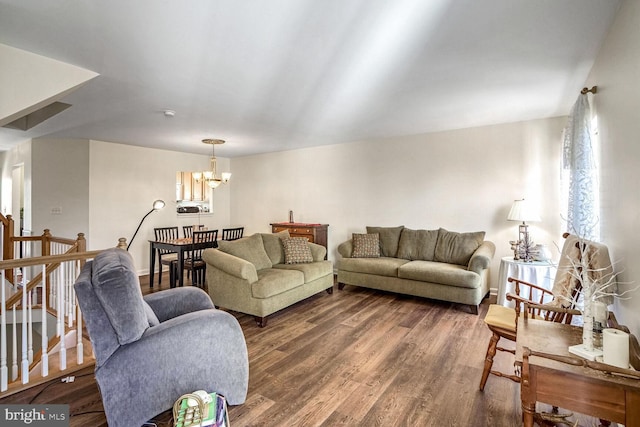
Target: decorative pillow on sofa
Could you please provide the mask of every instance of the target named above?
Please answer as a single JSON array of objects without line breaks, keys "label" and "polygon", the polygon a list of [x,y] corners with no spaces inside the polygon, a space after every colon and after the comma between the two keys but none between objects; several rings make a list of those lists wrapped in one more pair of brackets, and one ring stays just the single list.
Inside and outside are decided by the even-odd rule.
[{"label": "decorative pillow on sofa", "polygon": [[438,233],[438,237],[435,250],[435,261],[467,266],[471,257],[476,250],[484,241],[485,231],[478,232],[462,233],[453,232],[440,228]]},{"label": "decorative pillow on sofa", "polygon": [[397,257],[398,246],[402,230],[403,230],[404,226],[392,227],[377,227],[367,226],[366,229],[369,234],[379,233],[380,243],[380,255],[386,257]]},{"label": "decorative pillow on sofa", "polygon": [[256,270],[260,270],[273,267],[270,259],[266,252],[261,235],[257,233],[250,236],[244,237],[240,239],[232,241],[228,241],[218,240],[218,249],[224,252],[243,259],[250,262],[255,266]]},{"label": "decorative pillow on sofa", "polygon": [[378,233],[364,234],[353,233],[352,236],[353,245],[352,258],[375,258],[380,257],[380,242]]},{"label": "decorative pillow on sofa", "polygon": [[290,264],[309,263],[313,262],[312,254],[306,238],[300,237],[284,237],[282,241],[285,259],[285,264]]},{"label": "decorative pillow on sofa", "polygon": [[284,252],[282,243],[281,239],[290,237],[289,230],[284,230],[277,233],[260,233],[263,240],[264,247],[267,254],[271,261],[272,265],[281,264],[285,263]]},{"label": "decorative pillow on sofa", "polygon": [[435,251],[439,230],[413,230],[405,227],[402,231],[398,248],[397,258],[400,258],[410,260],[417,260],[434,261]]}]

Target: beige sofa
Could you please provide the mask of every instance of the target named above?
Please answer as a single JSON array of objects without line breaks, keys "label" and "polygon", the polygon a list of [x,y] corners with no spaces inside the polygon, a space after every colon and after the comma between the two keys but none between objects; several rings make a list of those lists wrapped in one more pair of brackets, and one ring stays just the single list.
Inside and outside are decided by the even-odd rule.
[{"label": "beige sofa", "polygon": [[345,284],[370,288],[470,305],[472,313],[478,314],[478,306],[489,291],[488,277],[490,264],[495,253],[495,246],[492,242],[484,240],[484,232],[470,233],[455,233],[441,228],[437,230],[413,230],[400,226],[398,227],[367,227],[367,233],[360,234],[354,233],[353,238],[339,245],[338,251],[341,256],[337,263],[337,279],[339,289],[343,289]]},{"label": "beige sofa", "polygon": [[[260,327],[266,326],[267,316],[273,313],[324,290],[331,294],[333,290],[333,267],[331,261],[325,260],[326,248],[299,238],[290,238],[288,231],[274,234],[256,234],[233,241],[218,241],[218,249],[206,249],[202,257],[207,264],[206,271],[208,292],[215,306],[252,315]],[[293,249],[285,251],[284,243],[299,243],[304,242],[303,248],[297,247],[304,252],[308,246],[310,254],[305,252],[303,258],[295,259],[300,254]]]}]

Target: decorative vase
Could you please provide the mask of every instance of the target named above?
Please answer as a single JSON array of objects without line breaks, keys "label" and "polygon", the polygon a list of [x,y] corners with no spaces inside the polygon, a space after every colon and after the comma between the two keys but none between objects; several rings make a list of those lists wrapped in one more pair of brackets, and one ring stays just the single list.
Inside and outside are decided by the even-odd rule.
[{"label": "decorative vase", "polygon": [[534,254],[534,259],[537,261],[547,261],[551,260],[552,255],[550,250],[546,245],[542,244],[537,244],[534,248],[533,252]]}]

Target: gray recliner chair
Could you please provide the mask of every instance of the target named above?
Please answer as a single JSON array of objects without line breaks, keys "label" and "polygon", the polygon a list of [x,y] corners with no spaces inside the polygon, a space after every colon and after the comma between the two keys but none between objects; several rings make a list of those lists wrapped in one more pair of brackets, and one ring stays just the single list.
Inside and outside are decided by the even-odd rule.
[{"label": "gray recliner chair", "polygon": [[102,398],[109,427],[137,427],[162,412],[169,410],[181,395],[201,389],[224,395],[230,405],[245,403],[248,384],[248,360],[246,344],[241,328],[236,319],[226,312],[215,309],[208,294],[196,287],[176,288],[158,292],[143,297],[130,253],[114,248],[102,252],[84,266],[74,286],[96,357],[95,374]]}]

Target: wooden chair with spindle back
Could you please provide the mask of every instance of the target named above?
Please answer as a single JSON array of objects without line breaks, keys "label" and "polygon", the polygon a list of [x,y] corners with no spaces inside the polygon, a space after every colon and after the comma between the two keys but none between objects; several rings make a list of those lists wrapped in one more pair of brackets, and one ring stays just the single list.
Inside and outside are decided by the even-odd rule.
[{"label": "wooden chair with spindle back", "polygon": [[[484,366],[479,388],[484,390],[489,374],[507,378],[520,383],[520,374],[516,371],[512,374],[506,374],[492,369],[494,356],[497,350],[515,354],[515,350],[498,347],[498,342],[502,338],[515,342],[517,335],[517,322],[520,315],[554,322],[571,323],[574,315],[581,315],[579,311],[575,310],[575,304],[582,285],[576,274],[576,269],[581,263],[581,256],[591,257],[584,264],[593,267],[595,272],[603,277],[613,274],[607,247],[602,244],[588,241],[568,233],[564,233],[565,242],[562,249],[554,282],[551,290],[514,278],[507,279],[515,286],[515,294],[507,293],[507,300],[515,302],[515,308],[507,307],[496,304],[491,304],[484,320],[492,334],[487,350]],[[586,252],[584,247],[590,247],[594,249]]]},{"label": "wooden chair with spindle back", "polygon": [[[166,249],[158,249],[157,253],[159,264],[158,285],[161,285],[162,281],[162,266],[166,265],[172,268],[172,262],[177,260],[177,253]],[[154,228],[155,241],[166,241],[180,238],[179,235],[178,226],[172,227],[160,227]],[[151,266],[151,268],[155,268],[155,266]]]}]

